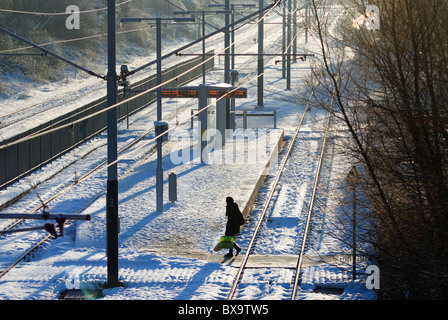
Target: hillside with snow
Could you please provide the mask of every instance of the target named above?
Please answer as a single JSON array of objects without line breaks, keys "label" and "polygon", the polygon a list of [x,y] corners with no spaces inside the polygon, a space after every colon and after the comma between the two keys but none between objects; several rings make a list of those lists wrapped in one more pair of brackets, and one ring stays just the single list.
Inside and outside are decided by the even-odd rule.
[{"label": "hillside with snow", "polygon": [[[26,0],[22,1],[4,0],[0,6],[0,27],[12,32],[37,45],[100,75],[105,75],[107,71],[107,0],[49,1]],[[19,100],[25,102],[32,97],[32,91],[47,86],[63,86],[73,81],[88,80],[91,76],[49,56],[40,56],[41,52],[25,43],[0,32],[0,76],[2,80],[0,84],[0,101]],[[187,1],[167,0],[125,0],[117,2],[117,61],[119,65],[128,63],[135,59],[146,55],[150,56],[155,49],[155,30],[153,25],[142,23],[119,24],[118,19],[128,17],[138,17],[173,16],[174,11],[191,10],[200,7],[207,7],[211,0],[191,0]],[[198,31],[198,24],[164,26],[163,41],[168,44],[174,42],[183,43],[196,39]],[[68,29],[66,23],[71,14],[65,14],[68,5],[76,5],[79,9],[79,29]],[[207,29],[223,25],[223,16],[215,15],[208,18],[209,25]]]}]

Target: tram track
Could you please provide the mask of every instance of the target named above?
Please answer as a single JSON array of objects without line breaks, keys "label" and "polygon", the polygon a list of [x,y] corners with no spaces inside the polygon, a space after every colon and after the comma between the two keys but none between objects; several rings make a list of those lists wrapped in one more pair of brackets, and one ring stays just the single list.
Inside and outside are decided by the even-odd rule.
[{"label": "tram track", "polygon": [[[47,199],[45,200],[39,199],[42,202],[26,213],[30,215],[36,214],[41,210],[47,209],[50,203],[69,191],[78,184],[83,182],[96,173],[107,168],[107,160],[105,160],[84,174],[75,181],[69,183],[56,193]],[[53,238],[53,234],[48,234],[29,244],[31,246],[22,253],[7,267],[0,272],[0,279],[20,262],[25,259],[44,244]],[[126,176],[140,163],[145,161],[154,154],[156,153],[156,145],[152,144],[147,151],[143,152],[140,158],[136,162],[131,164],[119,178],[120,181]],[[152,127],[137,138],[119,150],[118,154],[122,154],[136,145],[152,133],[154,133],[154,127]],[[78,209],[75,215],[79,215],[94,202],[108,191],[104,188],[94,196],[84,205]],[[0,240],[3,235],[12,231],[13,229],[26,223],[25,219],[18,219],[0,231]],[[165,119],[171,120],[191,106],[191,102],[187,102],[183,107],[177,110]],[[65,223],[71,223],[68,219]],[[189,119],[185,122],[188,123]]]},{"label": "tram track", "polygon": [[[227,297],[229,301],[237,298],[237,292],[239,287],[242,282],[250,257],[261,255],[262,249],[257,250],[261,253],[254,253],[257,248],[257,242],[264,229],[268,229],[267,223],[272,210],[272,205],[276,193],[279,192],[281,181],[287,166],[293,155],[294,149],[300,142],[299,135],[304,124],[309,108],[308,109],[309,101],[302,114],[299,122],[290,140],[289,145],[284,153],[283,158],[275,176],[269,187],[269,191],[267,194],[257,221],[248,245],[245,249],[246,253],[242,259],[231,288]],[[295,300],[300,282],[300,277],[301,271],[305,258],[306,247],[316,198],[322,166],[325,156],[326,146],[331,120],[331,114],[322,120],[326,122],[322,132],[320,147],[320,152],[317,158],[317,164],[315,169],[310,198],[307,205],[305,202],[305,197],[303,197],[303,203],[300,207],[300,212],[303,206],[308,209],[303,221],[298,220],[297,225],[301,224],[304,227],[298,227],[298,233],[297,238],[300,239],[298,247],[299,249],[296,254],[297,260],[294,270],[294,275],[291,281],[290,295],[290,299]],[[292,212],[292,218],[295,219],[300,215],[296,212]],[[309,99],[310,102],[315,90],[313,90]],[[284,268],[291,269],[290,265]]]}]

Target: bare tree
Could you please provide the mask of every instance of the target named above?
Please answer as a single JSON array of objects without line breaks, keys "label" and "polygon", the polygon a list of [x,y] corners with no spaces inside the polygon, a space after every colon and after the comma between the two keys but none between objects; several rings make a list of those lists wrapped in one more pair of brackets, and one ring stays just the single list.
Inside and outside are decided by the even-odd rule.
[{"label": "bare tree", "polygon": [[332,12],[320,10],[326,2],[311,0],[311,4],[315,30],[321,45],[323,67],[326,77],[321,82],[321,92],[334,97],[336,108],[332,111],[345,125],[350,136],[350,143],[344,146],[361,164],[364,174],[361,185],[371,219],[373,235],[370,240],[374,245],[376,258],[381,269],[382,279],[381,296],[395,298],[446,298],[448,274],[448,190],[447,101],[448,96],[447,75],[448,67],[447,16],[448,5],[447,1],[399,0],[369,1],[380,11],[380,31],[355,23],[369,16],[365,2],[358,0],[341,1]]}]

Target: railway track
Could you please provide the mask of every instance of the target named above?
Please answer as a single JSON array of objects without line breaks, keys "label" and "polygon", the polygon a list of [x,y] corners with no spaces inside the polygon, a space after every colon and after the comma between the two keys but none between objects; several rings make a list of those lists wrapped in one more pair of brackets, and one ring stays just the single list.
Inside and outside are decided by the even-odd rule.
[{"label": "railway track", "polygon": [[[69,191],[78,184],[83,182],[96,173],[107,168],[107,159],[89,170],[89,171],[73,181],[68,183],[60,188],[61,189],[45,200],[39,196],[40,203],[26,213],[30,215],[36,214],[42,210],[44,210],[54,201]],[[53,238],[52,234],[47,234],[43,236],[32,236],[31,238],[29,247],[19,254],[9,266],[4,267],[0,273],[0,278],[2,277],[18,264],[21,261],[25,259],[42,246]],[[123,174],[119,177],[119,181],[127,175],[139,164],[145,161],[156,152],[156,144],[151,144],[148,149],[149,150],[144,151],[136,163],[130,164]],[[18,219],[3,228],[0,232],[0,239],[13,230],[18,227],[28,226],[29,224],[36,225],[35,222],[30,223],[24,219]],[[154,132],[154,127],[152,127],[137,138],[120,149],[118,153],[120,155],[131,149]],[[84,205],[76,211],[75,215],[79,215],[88,207],[106,192],[105,187],[94,196]],[[167,121],[176,117],[191,106],[191,102],[184,103],[186,104],[167,117]],[[8,239],[7,242],[14,242],[13,239]],[[189,124],[189,119],[185,122]],[[70,224],[70,221],[65,222]]]},{"label": "railway track", "polygon": [[[249,258],[258,255],[275,252],[276,248],[270,248],[267,250],[262,246],[266,245],[260,239],[262,233],[267,233],[269,238],[274,236],[276,230],[268,230],[271,228],[276,228],[275,223],[271,223],[272,227],[269,226],[269,221],[276,220],[272,216],[274,210],[272,203],[276,201],[275,196],[282,192],[283,177],[288,175],[284,172],[289,171],[288,164],[301,156],[294,152],[305,139],[300,139],[299,136],[307,118],[308,106],[306,106],[296,129],[290,140],[289,145],[284,153],[282,161],[278,169],[277,173],[269,187],[269,191],[265,199],[261,209],[256,209],[261,212],[258,217],[251,237],[248,245],[245,249],[246,253],[242,259],[236,275],[229,293],[227,299],[232,300],[237,298],[238,289],[243,279]],[[319,139],[321,144],[315,150],[321,149],[319,153],[311,154],[317,158],[317,163],[314,172],[307,174],[312,177],[309,182],[311,185],[311,193],[306,197],[305,192],[295,197],[303,199],[303,203],[297,207],[292,206],[286,209],[290,213],[281,215],[281,219],[292,219],[297,221],[296,236],[298,240],[289,251],[294,253],[297,258],[290,286],[290,299],[295,300],[300,282],[301,271],[305,257],[307,242],[314,209],[321,171],[323,161],[325,157],[326,146],[331,120],[331,115],[329,114],[319,121],[323,127],[321,131],[322,135]],[[303,151],[303,148],[298,150],[299,153]],[[303,174],[301,179],[306,180]],[[314,142],[316,137],[311,138]],[[299,214],[306,211],[306,214]],[[280,243],[281,239],[276,239]],[[284,268],[290,269],[290,266]]]},{"label": "railway track", "polygon": [[0,115],[0,130],[3,130],[20,122],[30,119],[35,118],[40,115],[49,112],[58,112],[57,109],[62,107],[77,100],[82,96],[85,95],[85,90],[88,88],[92,88],[89,91],[93,92],[96,88],[101,87],[102,82],[95,82],[97,83],[87,85],[68,92],[63,93],[39,103],[32,104],[5,114]]}]

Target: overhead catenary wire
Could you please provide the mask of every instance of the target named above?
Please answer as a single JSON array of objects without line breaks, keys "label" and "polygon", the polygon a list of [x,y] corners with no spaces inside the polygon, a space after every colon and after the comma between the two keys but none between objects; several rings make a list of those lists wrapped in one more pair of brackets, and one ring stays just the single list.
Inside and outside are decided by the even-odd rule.
[{"label": "overhead catenary wire", "polygon": [[[101,37],[106,37],[108,33],[104,33],[100,34],[82,37],[70,39],[60,40],[48,42],[40,44],[37,44],[38,46],[43,47],[51,45],[67,43],[85,40],[93,39]],[[0,55],[4,54],[5,53],[12,53],[18,51],[24,50],[31,49],[34,47],[32,46],[28,46],[26,47],[22,47],[0,51]],[[125,34],[137,31],[141,31],[149,29],[147,28],[136,28],[136,29],[121,31],[116,32],[117,35]]]},{"label": "overhead catenary wire", "polygon": [[[166,2],[180,10],[185,11],[183,10],[187,11],[189,10],[184,9],[168,0],[163,0]],[[213,25],[206,21],[204,21],[205,24],[212,27],[213,28],[217,30],[218,28],[219,30],[219,28]],[[202,20],[206,18],[204,17],[200,17],[202,18],[197,18],[202,21]],[[192,15],[193,17],[193,14],[189,14]]]},{"label": "overhead catenary wire", "polygon": [[[176,50],[164,55],[159,59],[161,60],[165,59],[182,51],[211,37],[222,32],[227,29],[255,16],[262,12],[266,11],[267,9],[271,9],[267,12],[272,12],[270,11],[282,1],[278,1],[274,3],[257,11],[226,26],[207,35],[200,38]],[[130,76],[158,62],[158,58],[157,60],[152,61],[133,70],[126,74],[126,77]],[[257,24],[268,15],[265,14],[262,19],[258,20]],[[225,50],[229,49],[233,44],[233,43],[228,46]]]},{"label": "overhead catenary wire", "polygon": [[[140,93],[130,98],[117,103],[109,107],[103,109],[92,114],[81,118],[75,121],[37,133],[32,134],[22,138],[10,143],[6,144],[0,146],[0,150],[8,147],[43,135],[49,133],[68,127],[72,126],[85,120],[89,119],[114,108],[116,108],[128,102],[132,99],[136,99],[165,85],[170,82],[174,78],[171,78],[162,83]],[[271,9],[258,21],[260,21],[265,18],[269,12],[271,12],[272,8],[279,4],[277,1],[276,3],[266,7],[258,11],[253,13],[245,18],[236,21],[233,25],[244,21],[261,11],[266,11],[267,9]],[[202,37],[201,39],[195,41],[160,58],[162,60],[176,53],[202,41]],[[206,63],[212,59],[213,59],[218,55],[214,55],[204,61],[203,61],[193,68],[192,68],[175,77],[177,78],[182,76],[194,69]],[[144,69],[143,67],[147,68],[148,66],[156,63],[159,60],[157,59],[149,63],[130,72],[125,76],[128,76]],[[210,34],[206,36],[209,37],[218,33],[218,31],[220,32],[227,27],[230,27],[230,25]],[[218,54],[225,51],[229,48],[234,45],[234,42],[227,47],[218,52]],[[0,26],[0,30],[2,29]]]},{"label": "overhead catenary wire", "polygon": [[50,51],[41,47],[41,46],[37,45],[30,41],[20,36],[1,27],[0,26],[0,31],[14,38],[24,42],[28,44],[38,50],[43,52],[44,53],[64,62],[93,76],[104,79],[104,76],[102,76],[77,64]]}]

